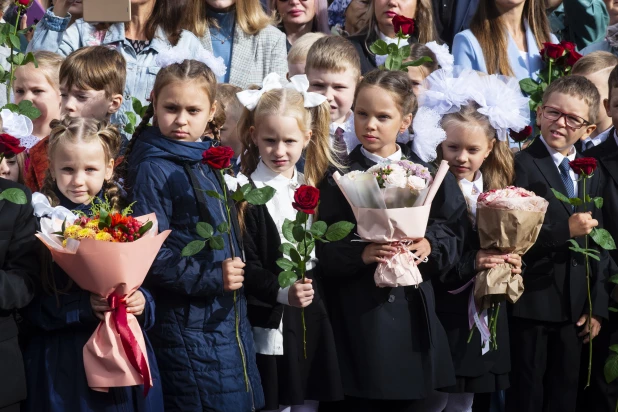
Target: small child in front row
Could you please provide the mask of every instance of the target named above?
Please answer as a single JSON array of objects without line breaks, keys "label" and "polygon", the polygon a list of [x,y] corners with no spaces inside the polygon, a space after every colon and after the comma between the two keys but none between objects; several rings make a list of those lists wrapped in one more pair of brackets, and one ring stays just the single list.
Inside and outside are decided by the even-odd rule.
[{"label": "small child in front row", "polygon": [[[115,411],[121,409],[135,411],[162,411],[161,383],[155,358],[146,335],[149,363],[153,386],[145,398],[142,386],[109,388],[109,392],[96,391],[89,388],[84,368],[83,348],[103,318],[104,312],[110,310],[106,299],[81,289],[52,261],[50,252],[44,248],[44,257],[40,275],[34,286],[35,298],[21,313],[27,324],[31,324],[34,328],[24,350],[28,395],[25,405],[25,411]],[[93,198],[97,201],[108,200],[114,209],[119,211],[123,206],[122,191],[114,181],[114,158],[120,146],[120,135],[117,129],[104,122],[81,118],[66,118],[61,121],[52,121],[49,142],[49,168],[40,193],[33,194],[33,204],[38,218],[50,217],[50,205],[90,214]],[[126,299],[127,311],[137,316],[144,329],[152,327],[154,320],[154,302],[152,296],[141,287]]]},{"label": "small child in front row", "polygon": [[[153,90],[153,101],[129,145],[125,159],[128,165],[127,188],[132,194],[134,214],[156,213],[160,231],[171,229],[171,233],[159,252],[145,281],[157,298],[156,323],[149,333],[160,368],[164,391],[165,411],[217,410],[223,412],[248,411],[261,408],[264,404],[261,384],[255,361],[255,351],[249,323],[246,316],[247,304],[242,288],[244,263],[240,260],[242,241],[234,209],[231,213],[231,237],[223,234],[224,250],[215,250],[207,247],[194,256],[184,257],[180,252],[189,242],[200,239],[196,228],[197,222],[208,222],[215,228],[228,219],[221,201],[206,195],[205,190],[215,191],[222,197],[227,187],[219,181],[219,172],[202,163],[204,151],[212,147],[212,141],[201,141],[207,131],[212,129],[212,121],[216,111],[216,77],[206,64],[195,60],[186,60],[162,68],[156,78]],[[146,126],[154,113],[157,126]],[[235,331],[237,318],[239,323],[239,343]],[[247,383],[243,370],[246,361]]]},{"label": "small child in front row", "polygon": [[292,77],[297,75],[306,74],[306,67],[308,52],[314,43],[321,38],[325,36],[325,34],[318,32],[311,32],[303,35],[293,44],[289,51],[287,56],[288,68],[288,72],[286,77],[288,80]]},{"label": "small child in front row", "polygon": [[229,84],[217,84],[217,96],[219,105],[218,110],[223,106],[226,119],[220,130],[220,139],[223,146],[231,147],[234,151],[234,157],[232,160],[232,169],[236,176],[240,171],[240,160],[242,152],[242,143],[238,131],[238,124],[244,108],[238,99],[236,94],[242,91],[240,87]]},{"label": "small child in front row", "polygon": [[[449,270],[459,259],[465,235],[460,224],[468,218],[465,201],[452,174],[447,175],[433,202],[425,238],[417,239],[408,247],[418,258],[417,263],[424,280],[418,287],[378,288],[373,280],[377,262],[386,262],[397,249],[390,244],[362,243],[352,234],[342,241],[318,245],[318,258],[323,268],[324,288],[333,327],[345,394],[344,411],[367,412],[398,411],[441,412],[446,404],[447,395],[434,390],[455,384],[455,376],[446,334],[436,314],[433,288],[430,279]],[[357,88],[354,103],[355,130],[362,144],[349,154],[349,171],[364,171],[378,163],[406,159],[427,166],[409,146],[396,143],[398,134],[410,127],[416,102],[411,81],[404,72],[374,70],[364,77]],[[330,176],[320,185],[321,199],[318,211],[321,220],[329,224],[340,221],[356,222],[350,206]]]},{"label": "small child in front row", "polygon": [[[332,329],[320,291],[320,268],[313,251],[311,261],[307,263],[307,279],[305,283],[297,282],[289,288],[280,289],[277,279],[280,271],[275,261],[284,256],[279,250],[280,245],[287,242],[281,233],[285,219],[295,220],[297,211],[292,206],[295,190],[302,184],[317,186],[334,160],[331,156],[328,130],[329,108],[325,100],[315,107],[307,108],[302,94],[294,89],[281,88],[268,91],[261,96],[254,110],[245,110],[239,128],[243,143],[242,172],[238,179],[241,185],[249,183],[259,188],[269,186],[276,190],[275,197],[262,206],[241,205],[241,210],[247,258],[245,273],[246,292],[249,297],[248,316],[251,323],[257,352],[256,356],[266,400],[265,410],[316,412],[320,401],[337,401],[343,399],[343,394]],[[298,308],[304,308],[307,333],[306,358],[304,353],[302,313]],[[298,173],[296,165],[304,150],[306,158],[305,174]]]},{"label": "small child in front row", "polygon": [[[537,122],[540,126],[541,135],[515,158],[515,185],[530,190],[550,201],[536,244],[522,257],[527,267],[522,276],[526,291],[512,307],[509,329],[512,365],[511,388],[507,390],[506,407],[509,412],[542,411],[545,405],[551,405],[550,411],[575,412],[582,346],[588,343],[588,311],[585,258],[582,254],[570,250],[572,239],[584,248],[583,237],[602,222],[601,210],[588,205],[587,214],[582,206],[573,208],[555,197],[550,189],[556,189],[565,196],[583,198],[584,182],[570,169],[569,162],[580,156],[573,144],[595,131],[600,97],[595,85],[582,76],[571,75],[556,80],[545,90],[541,106],[537,111]],[[605,287],[607,255],[601,250],[601,262],[590,259],[592,310],[591,329],[593,338],[598,334],[603,320],[608,318],[608,294]],[[593,198],[601,194],[599,183],[601,174],[598,170],[586,184],[586,194]],[[589,247],[595,247],[591,241]]]}]

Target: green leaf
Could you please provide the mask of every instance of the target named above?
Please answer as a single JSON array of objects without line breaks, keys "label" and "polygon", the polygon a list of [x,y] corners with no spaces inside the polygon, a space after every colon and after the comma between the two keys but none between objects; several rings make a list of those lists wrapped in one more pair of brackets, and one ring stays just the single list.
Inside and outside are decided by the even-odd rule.
[{"label": "green leaf", "polygon": [[294,222],[293,222],[286,218],[282,227],[282,234],[284,235],[285,239],[292,243],[295,243],[296,241],[293,234]]},{"label": "green leaf", "polygon": [[302,263],[302,259],[299,253],[299,252],[294,249],[290,249],[290,256],[292,261],[298,265]]},{"label": "green leaf", "polygon": [[297,280],[298,279],[297,275],[293,272],[288,271],[284,271],[279,274],[278,279],[279,286],[284,289],[284,288],[292,286]]},{"label": "green leaf", "polygon": [[105,209],[101,209],[99,213],[99,222],[98,226],[100,230],[111,226],[111,218],[108,213]]},{"label": "green leaf", "polygon": [[[153,226],[153,222],[151,221],[149,221],[142,225],[138,231],[138,233],[140,236],[144,234],[150,230]],[[111,222],[110,223],[111,225]]]},{"label": "green leaf", "polygon": [[22,47],[21,46],[20,40],[18,36],[14,34],[9,34],[9,38],[10,42],[13,47],[14,48],[18,50]]},{"label": "green leaf", "polygon": [[23,205],[27,203],[27,199],[26,195],[23,190],[16,188],[10,188],[3,190],[0,194],[0,200],[5,200],[14,204]]},{"label": "green leaf", "polygon": [[290,254],[290,250],[294,248],[294,247],[292,244],[288,243],[284,243],[280,245],[279,250],[282,254],[289,256]]},{"label": "green leaf", "polygon": [[317,221],[312,224],[310,231],[314,236],[319,237],[324,236],[328,228],[327,224],[325,222],[321,221]]},{"label": "green leaf", "polygon": [[392,70],[393,64],[393,56],[390,54],[388,54],[384,64],[385,69],[390,70]]},{"label": "green leaf", "polygon": [[222,222],[222,223],[218,225],[217,230],[221,233],[227,233],[229,230],[229,226],[227,222]]},{"label": "green leaf", "polygon": [[519,82],[520,87],[523,92],[529,95],[530,95],[535,92],[539,88],[539,84],[530,78],[525,78]]},{"label": "green leaf", "polygon": [[21,108],[17,105],[12,103],[7,103],[3,108],[7,109],[15,113],[19,113],[20,109]]},{"label": "green leaf", "polygon": [[135,125],[137,124],[137,117],[135,113],[131,112],[125,112],[125,113],[130,124]]},{"label": "green leaf", "polygon": [[393,43],[391,43],[387,45],[388,54],[393,55],[399,54],[398,53],[398,48],[397,44]]},{"label": "green leaf", "polygon": [[611,312],[618,313],[618,308],[614,307],[610,307],[607,309]]},{"label": "green leaf", "polygon": [[263,186],[265,187],[254,189],[247,191],[244,195],[245,199],[249,204],[254,205],[263,205],[273,198],[277,190],[269,186]]},{"label": "green leaf", "polygon": [[325,235],[326,239],[331,242],[338,241],[345,238],[351,232],[355,225],[353,223],[345,221],[340,221],[330,226],[327,231]]},{"label": "green leaf", "polygon": [[206,222],[198,222],[196,226],[196,230],[199,236],[205,239],[209,239],[213,236],[214,232],[212,225]]},{"label": "green leaf", "polygon": [[392,70],[394,70],[396,71],[401,69],[402,67],[402,59],[400,55],[396,54],[397,55],[393,55],[392,60]]},{"label": "green leaf", "polygon": [[410,45],[406,45],[398,50],[398,53],[399,55],[402,59],[403,60],[407,59],[410,55]]},{"label": "green leaf", "polygon": [[613,382],[618,376],[618,354],[611,354],[606,361],[604,368],[604,375],[607,383]]},{"label": "green leaf", "polygon": [[300,255],[309,257],[310,259],[310,255],[313,250],[315,246],[315,242],[312,238],[310,241],[304,242],[300,242],[298,246],[298,251]]},{"label": "green leaf", "polygon": [[616,274],[614,275],[609,278],[609,282],[616,284],[618,284],[618,274]]},{"label": "green leaf", "polygon": [[590,234],[591,238],[601,247],[606,250],[616,250],[616,245],[614,240],[610,233],[606,229],[600,228],[593,228]]},{"label": "green leaf", "polygon": [[209,197],[214,198],[221,200],[224,200],[224,198],[219,192],[211,190],[207,190],[209,191],[205,191],[205,192]]},{"label": "green leaf", "polygon": [[38,63],[33,53],[32,52],[28,52],[30,53],[27,53],[24,60],[24,64],[32,63],[35,67],[36,68],[38,68]]},{"label": "green leaf", "polygon": [[232,200],[233,200],[236,202],[240,202],[244,200],[244,196],[241,190],[237,190],[233,192],[232,196]]},{"label": "green leaf", "polygon": [[18,112],[23,115],[31,119],[32,120],[34,120],[41,116],[41,114],[40,110],[35,107],[31,101],[27,100],[24,100],[19,103],[18,108]]},{"label": "green leaf", "polygon": [[288,259],[284,258],[278,258],[276,262],[277,266],[279,266],[282,270],[287,271],[288,271],[292,270],[295,266],[293,262]]},{"label": "green leaf", "polygon": [[379,39],[369,46],[370,51],[376,55],[384,55],[388,54],[388,46],[386,42],[380,39]]},{"label": "green leaf", "polygon": [[140,117],[144,107],[140,100],[134,97],[132,97],[132,107],[135,113],[140,114]]},{"label": "green leaf", "polygon": [[295,225],[293,228],[293,237],[296,242],[300,242],[304,239],[305,235],[305,230],[302,226],[298,225]]},{"label": "green leaf", "polygon": [[429,57],[425,56],[416,60],[403,63],[402,64],[402,68],[413,67],[415,67],[420,66],[426,63],[430,63],[434,60]]},{"label": "green leaf", "polygon": [[556,190],[553,188],[551,188],[552,191],[555,197],[559,200],[565,203],[571,204],[571,199],[567,197],[560,192]]},{"label": "green leaf", "polygon": [[596,208],[601,209],[603,206],[604,201],[602,197],[596,197],[591,200],[594,202]]},{"label": "green leaf", "polygon": [[201,240],[196,240],[191,242],[186,246],[182,249],[181,254],[182,257],[187,257],[192,256],[200,252],[205,246],[205,241]]},{"label": "green leaf", "polygon": [[208,240],[210,248],[214,250],[223,250],[224,248],[224,241],[222,237],[220,236],[214,236],[209,239]]},{"label": "green leaf", "polygon": [[129,123],[125,125],[124,130],[127,133],[132,135],[135,131],[135,126],[133,124]]},{"label": "green leaf", "polygon": [[25,56],[23,53],[18,53],[14,55],[13,55],[11,59],[15,65],[19,66],[24,64]]}]

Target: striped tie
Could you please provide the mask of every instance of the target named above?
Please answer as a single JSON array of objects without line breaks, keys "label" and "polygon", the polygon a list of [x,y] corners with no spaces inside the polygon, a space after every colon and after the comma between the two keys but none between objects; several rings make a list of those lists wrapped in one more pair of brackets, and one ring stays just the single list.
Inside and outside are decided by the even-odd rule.
[{"label": "striped tie", "polygon": [[565,157],[559,165],[560,175],[566,190],[567,194],[569,198],[574,198],[574,185],[573,181],[570,176],[570,172],[569,159]]}]

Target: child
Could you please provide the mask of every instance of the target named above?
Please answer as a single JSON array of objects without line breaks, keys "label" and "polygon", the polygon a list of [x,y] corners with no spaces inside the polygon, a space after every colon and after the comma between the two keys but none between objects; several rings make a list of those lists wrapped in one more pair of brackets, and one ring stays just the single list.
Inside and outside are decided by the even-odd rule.
[{"label": "child", "polygon": [[[595,130],[600,97],[597,89],[593,83],[581,76],[569,76],[555,80],[546,90],[541,107],[537,111],[537,121],[540,126],[541,136],[515,158],[516,185],[532,191],[548,200],[549,206],[537,242],[523,258],[527,266],[523,276],[526,291],[512,307],[512,316],[509,322],[512,358],[511,389],[507,391],[506,411],[542,411],[544,403],[551,405],[551,410],[568,412],[575,410],[582,343],[588,343],[588,306],[584,255],[569,250],[571,238],[583,246],[583,237],[602,221],[601,211],[593,207],[587,209],[593,211],[585,214],[582,206],[574,208],[556,198],[551,192],[552,188],[569,197],[583,197],[583,184],[568,166],[568,162],[580,156],[574,147],[576,142],[587,137]],[[593,337],[598,334],[602,319],[608,317],[608,297],[605,288],[605,258],[598,262],[591,260],[591,289],[593,316],[591,323]],[[600,173],[595,173],[586,185],[587,195],[594,197],[600,194]]]},{"label": "child", "polygon": [[310,32],[302,36],[293,44],[288,53],[287,59],[288,65],[288,72],[286,76],[288,80],[295,75],[304,74],[307,60],[307,55],[312,45],[319,39],[326,36],[324,33],[318,32]]},{"label": "child", "polygon": [[306,72],[310,85],[309,90],[326,96],[330,107],[330,134],[334,152],[342,159],[360,143],[353,131],[354,118],[352,108],[356,86],[360,78],[360,61],[354,46],[345,38],[333,35],[324,37],[316,41],[310,49],[307,58]]},{"label": "child", "polygon": [[[164,389],[165,410],[169,411],[210,410],[237,412],[259,409],[264,405],[262,389],[255,361],[255,350],[246,313],[246,302],[242,288],[244,263],[237,256],[242,256],[240,232],[237,228],[236,213],[232,210],[232,240],[224,234],[224,250],[205,249],[193,257],[183,257],[180,252],[188,243],[199,238],[196,226],[198,222],[208,222],[215,228],[228,219],[221,201],[206,195],[205,190],[215,191],[222,196],[225,186],[220,183],[217,171],[202,163],[202,153],[213,145],[211,141],[201,141],[216,111],[216,77],[206,64],[193,60],[185,60],[160,69],[154,85],[152,104],[130,143],[126,156],[128,167],[127,187],[132,191],[132,200],[136,201],[135,214],[156,213],[160,230],[172,230],[153,264],[146,281],[157,296],[157,322],[149,334],[160,366]],[[158,126],[146,127],[154,113]],[[239,323],[239,343],[235,334],[236,318]],[[248,380],[246,384],[243,368],[245,361]],[[239,291],[235,302],[232,291]]]},{"label": "child", "polygon": [[41,111],[41,116],[33,121],[33,135],[40,140],[29,150],[25,178],[26,185],[33,191],[38,191],[42,186],[48,166],[47,159],[47,137],[51,131],[50,122],[55,119],[60,119],[61,100],[59,86],[59,70],[63,60],[62,56],[46,51],[36,51],[34,55],[38,65],[38,69],[31,63],[24,66],[19,66],[15,71],[15,80],[13,84],[13,90],[16,104],[26,99],[32,101],[36,108]]},{"label": "child", "polygon": [[219,105],[218,110],[224,110],[226,119],[220,130],[220,136],[221,144],[225,146],[231,147],[234,151],[235,156],[232,160],[232,168],[235,174],[238,174],[240,170],[240,158],[242,151],[242,143],[238,133],[237,125],[244,108],[235,95],[243,90],[236,86],[229,84],[217,84],[217,94]]},{"label": "child", "polygon": [[[242,173],[238,179],[241,186],[250,182],[257,187],[271,186],[276,190],[275,197],[262,206],[242,205],[241,210],[247,258],[245,273],[246,292],[249,297],[248,315],[252,325],[257,354],[256,358],[262,381],[266,402],[265,410],[280,411],[280,405],[292,405],[290,411],[317,412],[319,401],[335,401],[343,399],[340,374],[335,351],[332,328],[322,299],[319,293],[319,268],[314,252],[307,266],[307,279],[305,283],[297,282],[289,288],[281,289],[276,278],[281,271],[275,261],[284,256],[278,249],[284,241],[282,230],[285,219],[295,220],[297,212],[292,205],[295,190],[302,184],[315,186],[325,174],[329,165],[334,162],[330,154],[328,127],[330,109],[323,96],[319,95],[322,102],[308,109],[302,94],[295,90],[279,88],[263,93],[253,111],[245,110],[239,128],[243,143]],[[306,359],[303,350],[301,311],[296,308],[303,308],[307,328]],[[299,173],[296,166],[304,150],[306,160],[305,175]]]},{"label": "child", "polygon": [[[346,410],[363,412],[394,411],[443,411],[447,396],[433,390],[456,384],[446,333],[435,313],[434,293],[431,282],[425,281],[415,287],[377,288],[374,279],[376,263],[386,261],[396,249],[388,244],[362,243],[352,234],[342,241],[319,245],[318,251],[335,339],[344,387]],[[416,163],[425,164],[408,146],[396,144],[397,135],[409,127],[416,102],[410,79],[402,72],[376,70],[367,74],[358,85],[354,101],[355,130],[362,144],[350,153],[349,170],[364,171],[378,163],[406,158]],[[434,200],[425,239],[415,239],[409,248],[418,257],[417,264],[428,258],[419,268],[425,280],[449,270],[458,261],[463,241],[463,231],[459,229],[466,218],[465,202],[452,175],[448,175]],[[330,177],[320,185],[321,199],[318,211],[321,220],[329,224],[339,221],[356,222],[350,206]]]},{"label": "child", "polygon": [[21,154],[10,156],[5,156],[0,165],[0,178],[7,179],[20,184],[24,185],[23,172],[22,174],[24,163],[25,153],[19,153]]},{"label": "child", "polygon": [[[149,363],[153,384],[148,396],[144,398],[142,386],[110,388],[108,392],[95,391],[88,387],[83,361],[83,347],[95,331],[106,311],[110,310],[106,299],[81,289],[56,265],[51,263],[51,255],[45,250],[46,260],[35,286],[35,298],[22,314],[26,321],[34,326],[34,331],[24,351],[29,396],[25,404],[26,411],[110,411],[120,409],[147,411],[162,411],[161,383],[155,358],[152,350],[148,350]],[[114,160],[120,144],[120,135],[115,127],[92,119],[74,118],[51,122],[52,130],[49,139],[49,168],[40,193],[34,195],[34,206],[38,217],[51,217],[52,206],[58,206],[88,214],[91,210],[93,198],[102,201],[108,200],[114,209],[119,211],[123,202],[122,191],[113,181]],[[127,311],[142,319],[144,329],[151,327],[154,321],[154,305],[152,297],[148,292],[141,288],[126,299]]]},{"label": "child", "polygon": [[576,148],[582,152],[600,144],[607,139],[612,125],[612,121],[605,111],[604,105],[608,98],[608,80],[610,73],[618,63],[618,58],[613,54],[608,52],[598,51],[587,55],[578,60],[573,67],[572,72],[573,75],[581,75],[591,81],[597,88],[601,96],[601,100],[596,128],[585,140],[576,143]]}]

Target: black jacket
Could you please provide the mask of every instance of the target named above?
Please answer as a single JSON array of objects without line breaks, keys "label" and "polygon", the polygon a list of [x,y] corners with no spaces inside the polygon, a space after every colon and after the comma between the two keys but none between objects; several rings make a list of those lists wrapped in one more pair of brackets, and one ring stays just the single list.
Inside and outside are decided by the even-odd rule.
[{"label": "black jacket", "polygon": [[377,39],[377,35],[373,32],[368,38],[366,33],[364,33],[348,37],[348,39],[354,46],[358,54],[360,59],[361,69],[361,74],[365,74],[377,68],[375,57],[375,55],[367,48]]},{"label": "black jacket", "polygon": [[[351,234],[342,241],[318,245],[325,299],[330,312],[345,393],[350,396],[375,399],[419,399],[427,397],[434,388],[447,387],[455,383],[453,366],[444,330],[435,313],[435,300],[431,282],[426,281],[415,287],[382,288],[376,287],[374,279],[376,264],[364,265],[361,256],[366,243],[354,241],[356,230],[352,230]],[[450,269],[460,257],[462,240],[451,232],[448,226],[466,215],[465,203],[454,177],[449,174],[434,201],[426,236],[433,248],[428,263],[422,263],[419,268],[425,280]],[[329,224],[344,220],[356,223],[352,210],[331,176],[321,183],[320,219]],[[351,152],[349,170],[366,170],[375,164],[362,155],[360,146]],[[404,156],[417,163],[424,163],[406,146],[401,146]]]},{"label": "black jacket", "polygon": [[[547,149],[540,139],[536,139],[528,148],[516,155],[515,162],[516,179],[515,185],[530,190],[549,201],[549,206],[537,242],[522,258],[528,267],[523,275],[525,291],[512,309],[513,316],[539,321],[556,322],[576,322],[583,313],[587,313],[587,295],[585,262],[583,254],[569,250],[570,244],[569,217],[574,213],[569,205],[558,200],[551,191],[551,187],[568,196],[558,170]],[[609,255],[602,249],[600,262],[591,259],[591,296],[594,315],[607,319],[608,315],[608,295],[605,286]],[[600,173],[595,173],[587,185],[587,193],[592,197],[601,195]],[[592,216],[600,222],[599,226],[603,227],[602,212],[588,203],[588,211],[592,210]],[[578,196],[583,197],[583,182],[579,181]],[[584,248],[584,238],[574,239]],[[584,212],[583,207],[576,207],[575,212]],[[594,242],[590,240],[590,247],[594,247]],[[577,157],[582,157],[578,152]]]},{"label": "black jacket", "polygon": [[31,192],[23,186],[4,179],[0,179],[0,191],[12,188],[21,188],[27,195],[27,205],[17,205],[4,200],[0,200],[0,362],[3,372],[0,376],[0,408],[17,403],[26,398],[26,387],[24,366],[17,338],[18,330],[13,315],[15,310],[25,307],[31,300],[33,296],[33,279],[37,274],[39,269],[35,248],[37,241],[34,235],[36,230],[37,224],[31,204]]}]

